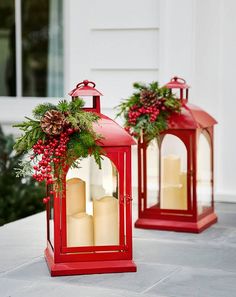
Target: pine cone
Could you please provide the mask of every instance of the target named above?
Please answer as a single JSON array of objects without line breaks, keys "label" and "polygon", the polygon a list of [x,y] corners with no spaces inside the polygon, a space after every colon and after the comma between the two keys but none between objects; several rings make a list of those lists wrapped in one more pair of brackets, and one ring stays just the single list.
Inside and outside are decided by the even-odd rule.
[{"label": "pine cone", "polygon": [[142,90],[140,93],[140,101],[143,105],[145,107],[156,105],[158,98],[158,97],[155,91],[149,90]]},{"label": "pine cone", "polygon": [[47,134],[52,135],[57,135],[61,133],[63,129],[65,121],[65,116],[59,111],[55,110],[51,110],[46,112],[41,121],[41,127],[43,131]]}]

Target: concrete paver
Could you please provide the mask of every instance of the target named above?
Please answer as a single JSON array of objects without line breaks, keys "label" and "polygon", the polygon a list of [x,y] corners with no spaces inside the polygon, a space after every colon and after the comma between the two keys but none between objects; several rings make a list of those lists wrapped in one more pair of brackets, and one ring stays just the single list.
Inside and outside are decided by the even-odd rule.
[{"label": "concrete paver", "polygon": [[[76,296],[89,297],[139,297],[188,297],[236,297],[236,204],[217,203],[216,207],[219,218],[219,223],[200,234],[194,234],[170,232],[151,230],[134,229],[134,259],[138,267],[138,273],[105,274],[59,277],[51,278],[42,254],[46,244],[45,212],[9,224],[0,228],[0,297],[40,297],[46,295],[52,297]],[[134,205],[134,221],[137,211]]]}]

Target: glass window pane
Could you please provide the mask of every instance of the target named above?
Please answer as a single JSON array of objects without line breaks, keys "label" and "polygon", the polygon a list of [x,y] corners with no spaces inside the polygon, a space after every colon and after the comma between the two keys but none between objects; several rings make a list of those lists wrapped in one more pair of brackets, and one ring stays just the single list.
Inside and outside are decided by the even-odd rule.
[{"label": "glass window pane", "polygon": [[15,33],[15,9],[14,0],[1,0],[0,3],[0,63],[0,96],[16,96],[16,56]]},{"label": "glass window pane", "polygon": [[170,209],[187,210],[187,151],[185,146],[183,142],[177,137],[169,134],[164,137],[161,148],[161,209]]},{"label": "glass window pane", "polygon": [[102,169],[99,169],[93,158],[89,157],[80,161],[79,168],[74,169],[72,168],[68,171],[67,176],[66,200],[67,208],[67,243],[68,247],[77,246],[84,246],[119,245],[119,208],[118,185],[118,172],[116,168],[108,158],[104,156],[102,162]]},{"label": "glass window pane", "polygon": [[63,96],[63,66],[62,21],[62,0],[40,0],[36,1],[26,0],[22,0],[22,74],[23,96],[43,97],[58,96]]},{"label": "glass window pane", "polygon": [[159,151],[158,144],[156,138],[149,143],[149,144],[147,148],[147,208],[160,206],[159,205],[158,197],[159,195]]},{"label": "glass window pane", "polygon": [[199,137],[198,143],[197,160],[197,190],[198,210],[198,214],[200,214],[204,212],[204,210],[211,206],[212,196],[212,186],[211,182],[212,178],[211,161],[211,152],[210,141],[208,133],[206,132],[205,134],[201,133]]}]

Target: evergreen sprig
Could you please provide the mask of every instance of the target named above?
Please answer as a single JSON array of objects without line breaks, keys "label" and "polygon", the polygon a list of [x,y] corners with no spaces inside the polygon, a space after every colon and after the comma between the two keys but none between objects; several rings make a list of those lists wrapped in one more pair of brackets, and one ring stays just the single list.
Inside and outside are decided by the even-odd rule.
[{"label": "evergreen sprig", "polygon": [[44,116],[47,111],[51,110],[55,110],[57,109],[56,105],[49,103],[42,103],[44,104],[39,104],[38,107],[37,105],[33,111],[33,115],[36,119],[40,119]]},{"label": "evergreen sprig", "polygon": [[[171,114],[176,112],[180,112],[181,102],[172,94],[171,90],[165,87],[159,87],[159,83],[156,81],[147,85],[143,83],[135,82],[133,86],[135,90],[133,94],[122,102],[120,104],[117,108],[118,110],[117,116],[122,116],[125,121],[124,126],[134,137],[139,138],[142,133],[148,143],[150,141],[159,135],[161,131],[167,129],[167,122],[168,118]],[[142,97],[144,93],[151,94],[150,96],[151,104],[148,103],[148,97],[145,101]],[[156,112],[157,116],[153,118],[153,112]]]},{"label": "evergreen sprig", "polygon": [[77,98],[75,99],[70,102],[68,108],[69,106],[68,110],[69,108],[68,112],[69,111],[73,114],[77,113],[78,111],[79,110],[84,107],[85,104],[83,100],[79,98]]},{"label": "evergreen sprig", "polygon": [[91,155],[93,156],[95,160],[99,167],[100,169],[101,167],[101,162],[102,156],[101,158],[102,151],[101,147],[95,142],[99,139],[93,137],[95,136],[88,131],[85,130],[81,132],[72,136],[68,144],[68,151],[67,153],[68,159],[75,160],[79,157],[81,158],[85,158]]},{"label": "evergreen sprig", "polygon": [[59,101],[59,102],[56,108],[57,108],[57,110],[62,112],[63,113],[67,112],[69,109],[70,104],[69,102],[65,100],[63,100]]},{"label": "evergreen sprig", "polygon": [[24,132],[17,140],[14,146],[14,149],[19,153],[24,153],[32,149],[33,145],[40,139],[45,140],[46,136],[46,135],[42,130],[40,125],[40,121],[31,119],[32,118],[25,117],[27,121],[21,122],[23,123],[13,125],[13,127],[17,127],[18,128],[22,131]]}]

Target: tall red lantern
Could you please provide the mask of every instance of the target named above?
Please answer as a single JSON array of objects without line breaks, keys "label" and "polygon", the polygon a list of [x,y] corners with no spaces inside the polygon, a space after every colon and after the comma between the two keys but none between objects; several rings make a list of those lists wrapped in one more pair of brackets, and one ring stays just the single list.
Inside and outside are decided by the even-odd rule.
[{"label": "tall red lantern", "polygon": [[136,266],[132,260],[132,242],[131,185],[131,147],[135,142],[128,133],[111,119],[100,113],[100,99],[101,93],[95,89],[95,84],[86,80],[77,85],[69,94],[74,101],[77,97],[92,98],[92,107],[84,108],[88,112],[95,112],[100,116],[100,120],[94,127],[95,131],[102,135],[101,145],[104,152],[102,169],[99,169],[92,158],[80,160],[80,165],[78,169],[66,168],[62,183],[62,190],[48,185],[47,192],[50,199],[46,200],[47,220],[47,247],[45,251],[45,257],[52,276],[79,274],[122,272],[136,272]]},{"label": "tall red lantern", "polygon": [[188,91],[189,87],[183,79],[174,76],[170,82],[166,84],[166,87],[172,90],[177,90],[179,94],[178,98],[181,102],[181,113],[176,113],[171,115],[168,121],[168,129],[162,132],[160,136],[148,144],[142,137],[138,143],[138,219],[134,226],[138,228],[168,230],[199,233],[217,221],[217,217],[214,211],[214,206],[213,183],[214,179],[213,166],[213,127],[217,122],[206,112],[198,107],[188,103]]}]

